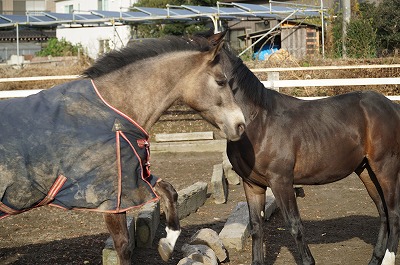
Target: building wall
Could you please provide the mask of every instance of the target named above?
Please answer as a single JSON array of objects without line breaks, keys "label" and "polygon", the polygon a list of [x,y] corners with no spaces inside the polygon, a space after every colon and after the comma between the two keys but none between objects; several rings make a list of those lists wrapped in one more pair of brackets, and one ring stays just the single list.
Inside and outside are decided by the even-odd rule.
[{"label": "building wall", "polygon": [[60,0],[56,1],[56,12],[61,13],[69,13],[70,10],[78,10],[82,11],[97,10],[116,11],[120,11],[120,8],[123,8],[123,10],[128,10],[128,8],[138,1],[136,0]]},{"label": "building wall", "polygon": [[91,58],[95,59],[104,53],[109,51],[111,49],[119,49],[125,46],[128,42],[131,36],[131,30],[130,26],[125,25],[123,26],[116,26],[115,29],[111,26],[93,27],[78,27],[62,28],[58,28],[56,35],[58,39],[64,38],[65,39],[73,44],[81,44],[84,49],[85,54],[86,54]]},{"label": "building wall", "polygon": [[48,11],[55,12],[55,0],[0,0],[0,13],[9,14],[24,15],[28,11]]}]

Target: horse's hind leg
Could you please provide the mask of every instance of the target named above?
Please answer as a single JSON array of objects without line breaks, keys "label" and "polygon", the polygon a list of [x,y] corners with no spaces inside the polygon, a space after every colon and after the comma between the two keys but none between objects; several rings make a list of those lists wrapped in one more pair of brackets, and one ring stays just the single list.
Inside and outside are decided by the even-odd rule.
[{"label": "horse's hind leg", "polygon": [[120,265],[131,265],[131,258],[132,250],[129,243],[129,237],[127,225],[126,213],[110,214],[112,213],[104,213],[104,220],[113,240],[115,249],[116,249],[120,263]]},{"label": "horse's hind leg", "polygon": [[368,172],[362,168],[357,169],[355,172],[360,178],[365,186],[371,198],[374,202],[377,208],[380,218],[380,226],[377,241],[375,245],[372,257],[368,265],[380,265],[385,253],[388,236],[387,224],[387,219],[384,206],[384,202],[381,197],[378,190],[380,187],[376,180],[375,176],[371,169],[367,166]]},{"label": "horse's hind leg", "polygon": [[175,246],[175,244],[181,232],[180,226],[177,209],[177,203],[178,195],[172,185],[166,181],[160,180],[155,186],[155,190],[159,196],[161,196],[165,206],[164,210],[166,215],[167,227],[166,226],[167,237],[160,240],[158,250],[163,260],[166,261],[169,259]]}]

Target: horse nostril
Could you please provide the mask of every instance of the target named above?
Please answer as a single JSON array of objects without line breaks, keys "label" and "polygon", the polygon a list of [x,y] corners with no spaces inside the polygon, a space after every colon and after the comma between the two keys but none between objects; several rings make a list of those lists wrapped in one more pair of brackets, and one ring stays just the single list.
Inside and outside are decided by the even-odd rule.
[{"label": "horse nostril", "polygon": [[245,129],[245,127],[246,127],[244,123],[240,123],[237,128],[237,130],[240,136],[241,135],[244,133]]}]

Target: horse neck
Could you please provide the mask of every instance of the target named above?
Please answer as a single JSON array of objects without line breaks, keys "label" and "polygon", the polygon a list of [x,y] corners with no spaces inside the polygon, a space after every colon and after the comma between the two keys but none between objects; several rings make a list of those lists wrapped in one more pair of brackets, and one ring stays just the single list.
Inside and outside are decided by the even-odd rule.
[{"label": "horse neck", "polygon": [[99,92],[107,103],[126,114],[133,119],[146,130],[148,131],[161,116],[163,112],[169,108],[182,94],[177,84],[181,78],[187,74],[192,67],[190,60],[186,60],[182,53],[181,56],[160,56],[148,59],[129,65],[118,71],[113,72],[95,79],[94,82]]}]

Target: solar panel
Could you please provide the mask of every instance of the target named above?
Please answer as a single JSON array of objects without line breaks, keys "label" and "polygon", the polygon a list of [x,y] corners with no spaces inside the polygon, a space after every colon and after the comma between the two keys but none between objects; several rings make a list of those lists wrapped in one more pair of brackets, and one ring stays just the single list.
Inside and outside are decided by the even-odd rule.
[{"label": "solar panel", "polygon": [[266,6],[252,4],[238,3],[233,3],[233,5],[243,9],[250,12],[270,12],[269,5],[268,7]]},{"label": "solar panel", "polygon": [[64,21],[71,20],[72,22],[73,18],[73,15],[71,14],[59,13],[49,12],[45,12],[47,13],[43,13],[48,16],[57,19],[55,20]]},{"label": "solar panel", "polygon": [[199,14],[204,13],[209,14],[213,14],[217,13],[217,11],[211,7],[205,6],[196,6],[186,5],[182,5],[182,7],[186,8],[194,12],[195,13]]},{"label": "solar panel", "polygon": [[15,23],[20,22],[18,23],[23,23],[27,22],[27,16],[19,15],[2,15],[2,17],[10,21],[11,22]]},{"label": "solar panel", "polygon": [[141,7],[134,7],[134,9],[136,9],[142,12],[144,12],[152,16],[167,16],[167,11],[168,10],[159,8]]},{"label": "solar panel", "polygon": [[97,16],[99,16],[105,18],[119,18],[121,14],[120,12],[116,11],[110,11],[96,10],[92,10],[94,11],[89,11],[93,14]]}]

